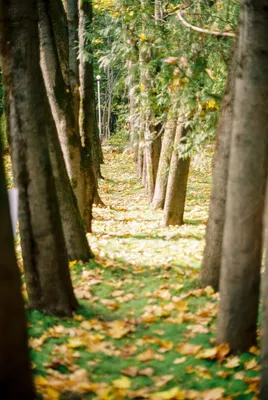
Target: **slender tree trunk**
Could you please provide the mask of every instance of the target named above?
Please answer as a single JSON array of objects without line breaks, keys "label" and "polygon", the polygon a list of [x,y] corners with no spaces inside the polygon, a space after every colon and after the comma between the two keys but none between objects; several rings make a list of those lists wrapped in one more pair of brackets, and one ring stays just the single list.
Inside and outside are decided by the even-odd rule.
[{"label": "slender tree trunk", "polygon": [[[151,45],[148,39],[140,42],[139,54],[140,74],[140,80],[142,89],[141,94],[141,103],[142,121],[141,128],[144,132],[144,136],[145,144],[144,153],[146,161],[146,167],[147,171],[146,176],[146,184],[149,201],[151,202],[153,198],[156,176],[156,172],[154,169],[154,163],[153,159],[154,155],[154,140],[157,133],[155,128],[153,119],[154,119],[151,102],[153,77],[152,74],[152,68],[150,64],[152,58],[151,49]],[[152,4],[151,0],[141,0],[141,4],[143,16],[142,28],[145,36],[150,34],[147,27],[148,25],[148,20],[151,16],[150,10],[152,10]]]},{"label": "slender tree trunk", "polygon": [[161,151],[159,164],[157,174],[154,196],[152,203],[152,208],[156,210],[157,209],[163,209],[164,207],[168,179],[170,162],[172,154],[177,124],[178,118],[178,108],[176,103],[170,110],[168,115],[163,138]]},{"label": "slender tree trunk", "polygon": [[225,217],[229,163],[230,146],[231,142],[233,115],[235,79],[237,64],[237,52],[235,47],[227,79],[227,84],[223,100],[221,106],[220,115],[217,128],[216,145],[213,161],[212,176],[212,184],[209,211],[209,217],[206,232],[206,243],[201,268],[200,278],[202,286],[211,286],[217,291],[219,286],[222,252],[222,246]]},{"label": "slender tree trunk", "polygon": [[129,109],[129,114],[130,114],[129,118],[130,132],[130,141],[134,156],[134,159],[137,163],[138,159],[139,137],[138,123],[138,114],[136,94],[135,87],[135,70],[136,68],[133,60],[128,60],[128,80],[129,78],[128,87]]},{"label": "slender tree trunk", "polygon": [[[85,216],[84,210],[86,206],[84,198],[87,191],[85,184],[84,173],[82,162],[82,152],[79,128],[75,123],[74,109],[72,99],[68,85],[65,82],[62,74],[59,60],[57,55],[56,36],[53,32],[53,26],[57,26],[56,22],[52,23],[49,11],[50,2],[39,0],[39,26],[41,57],[41,66],[52,111],[61,143],[61,147],[58,144],[57,132],[53,131],[54,124],[50,127],[48,139],[51,158],[56,185],[65,239],[68,251],[69,258],[77,260],[88,260],[92,255],[89,248],[78,207]],[[65,166],[66,164],[69,174],[77,199],[77,203],[72,191]],[[59,18],[64,12],[63,7],[59,8],[58,12]],[[53,6],[55,7],[59,0],[53,0]],[[65,164],[63,158],[61,149],[65,157]],[[57,42],[62,43],[58,38]]]},{"label": "slender tree trunk", "polygon": [[1,62],[5,92],[6,113],[11,142],[11,151],[15,182],[19,190],[19,216],[21,236],[21,241],[29,303],[30,308],[36,308],[51,313],[70,316],[77,305],[73,292],[68,265],[68,257],[65,245],[59,211],[55,185],[49,155],[47,140],[49,121],[53,119],[47,98],[39,61],[38,20],[36,2],[31,0],[25,3],[18,0],[9,0],[2,8],[2,18],[5,22],[0,24],[1,36]]},{"label": "slender tree trunk", "polygon": [[86,24],[92,22],[93,13],[92,4],[81,0],[79,10],[79,44],[80,48],[79,65],[80,93],[80,134],[83,140],[84,144],[85,169],[88,169],[87,192],[87,197],[90,201],[91,211],[94,199],[99,199],[97,184],[97,177],[100,171],[99,159],[95,159],[95,169],[94,166],[93,155],[97,156],[97,148],[98,144],[96,142],[95,98],[94,85],[94,74],[92,62],[87,59],[85,53],[86,41],[85,43]]},{"label": "slender tree trunk", "polygon": [[234,114],[227,195],[220,288],[221,299],[217,327],[217,343],[230,343],[232,351],[244,351],[255,343],[259,300],[260,272],[262,253],[262,237],[264,200],[267,175],[268,145],[268,113],[266,105],[268,94],[268,4],[267,0],[256,2],[252,0],[242,2],[240,34],[238,49],[238,63],[235,86]]},{"label": "slender tree trunk", "polygon": [[[1,254],[0,265],[0,352],[0,371],[1,397],[6,400],[14,400],[21,399],[34,400],[35,396],[32,382],[30,361],[29,356],[25,314],[23,300],[21,292],[21,284],[19,270],[17,265],[14,246],[7,191],[2,158],[2,144],[0,141],[0,216],[1,220],[0,237],[0,250]],[[7,6],[6,2],[0,1],[0,17],[3,25],[3,17],[2,8]]]},{"label": "slender tree trunk", "polygon": [[164,210],[164,226],[175,225],[182,225],[186,198],[186,193],[190,162],[190,158],[182,158],[179,153],[179,148],[181,140],[187,133],[187,129],[183,120],[182,122],[180,116],[178,120],[175,139],[174,144],[174,148],[172,154],[169,173],[165,203]]}]

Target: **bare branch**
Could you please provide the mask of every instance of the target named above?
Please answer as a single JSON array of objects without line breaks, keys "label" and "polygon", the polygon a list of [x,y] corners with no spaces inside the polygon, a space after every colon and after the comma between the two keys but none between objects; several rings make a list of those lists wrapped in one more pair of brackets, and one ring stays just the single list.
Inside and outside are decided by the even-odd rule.
[{"label": "bare branch", "polygon": [[182,24],[187,27],[198,32],[209,34],[217,36],[231,37],[235,37],[237,36],[233,33],[229,32],[221,32],[219,31],[206,29],[197,27],[193,25],[192,25],[185,20],[183,16],[183,11],[178,11],[178,13],[177,15]]}]

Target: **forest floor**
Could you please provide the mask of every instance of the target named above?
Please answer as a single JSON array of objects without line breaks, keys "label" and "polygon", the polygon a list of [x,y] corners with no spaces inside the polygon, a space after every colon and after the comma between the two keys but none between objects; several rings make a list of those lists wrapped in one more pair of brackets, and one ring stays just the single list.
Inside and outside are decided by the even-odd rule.
[{"label": "forest floor", "polygon": [[87,236],[96,258],[88,263],[70,262],[75,291],[81,305],[72,319],[61,319],[44,315],[36,311],[29,312],[29,328],[32,364],[39,399],[95,399],[108,400],[141,399],[157,400],[186,399],[214,400],[223,399],[257,399],[259,379],[259,349],[254,347],[239,356],[230,356],[228,345],[215,346],[215,321],[218,310],[218,294],[214,294],[212,288],[200,289],[198,277],[203,248],[208,207],[210,182],[210,170],[206,164],[201,171],[192,167],[187,197],[185,226],[165,228],[161,226],[162,211],[152,211],[149,207],[144,189],[137,178],[134,164],[130,155],[109,152],[105,155],[106,163],[103,168],[104,180],[100,182],[100,194],[107,207],[94,209],[93,233]]}]

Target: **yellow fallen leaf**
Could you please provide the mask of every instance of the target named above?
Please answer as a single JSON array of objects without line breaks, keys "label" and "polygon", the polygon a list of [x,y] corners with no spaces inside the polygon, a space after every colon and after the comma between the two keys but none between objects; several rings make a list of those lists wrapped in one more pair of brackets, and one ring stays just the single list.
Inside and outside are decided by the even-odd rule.
[{"label": "yellow fallen leaf", "polygon": [[186,361],[186,357],[180,357],[182,358],[178,358],[174,360],[173,364],[181,364],[185,362]]},{"label": "yellow fallen leaf", "polygon": [[38,376],[34,378],[34,381],[35,385],[46,386],[48,385],[48,380],[42,376]]},{"label": "yellow fallen leaf", "polygon": [[196,345],[188,343],[184,343],[177,346],[176,349],[177,351],[184,355],[194,355],[198,353],[202,346],[200,345]]},{"label": "yellow fallen leaf", "polygon": [[251,370],[259,366],[257,361],[255,360],[257,359],[253,359],[248,362],[245,362],[244,364],[244,368],[247,370]]},{"label": "yellow fallen leaf", "polygon": [[47,394],[50,400],[51,399],[56,399],[56,400],[60,398],[60,393],[55,390],[51,388],[48,388],[47,390]]},{"label": "yellow fallen leaf", "polygon": [[71,338],[70,338],[67,345],[68,347],[73,349],[77,348],[84,347],[86,346],[85,342],[82,338],[78,337],[73,337]]},{"label": "yellow fallen leaf", "polygon": [[108,332],[107,332],[109,336],[115,339],[119,339],[128,334],[131,329],[132,331],[132,327],[131,326],[127,326],[125,322],[123,321],[117,320],[110,323],[109,326]]},{"label": "yellow fallen leaf", "polygon": [[205,349],[201,351],[201,352],[197,354],[196,358],[199,359],[215,359],[217,355],[218,349],[216,348],[211,348],[209,349]]},{"label": "yellow fallen leaf", "polygon": [[145,351],[137,356],[137,358],[139,361],[146,362],[153,360],[155,357],[155,352],[151,349],[149,349]]},{"label": "yellow fallen leaf", "polygon": [[211,389],[205,390],[202,394],[202,399],[205,400],[222,400],[223,397],[225,392],[225,389],[221,388],[214,388],[216,389]]},{"label": "yellow fallen leaf", "polygon": [[235,368],[239,366],[240,364],[240,359],[237,357],[230,357],[224,366],[226,368]]},{"label": "yellow fallen leaf", "polygon": [[180,389],[176,387],[169,390],[162,392],[157,392],[153,394],[148,398],[151,400],[170,400],[175,399],[180,400],[184,400],[185,398],[184,394],[179,390]]},{"label": "yellow fallen leaf", "polygon": [[131,385],[131,380],[125,376],[124,376],[120,378],[112,381],[114,387],[118,389],[130,389]]}]

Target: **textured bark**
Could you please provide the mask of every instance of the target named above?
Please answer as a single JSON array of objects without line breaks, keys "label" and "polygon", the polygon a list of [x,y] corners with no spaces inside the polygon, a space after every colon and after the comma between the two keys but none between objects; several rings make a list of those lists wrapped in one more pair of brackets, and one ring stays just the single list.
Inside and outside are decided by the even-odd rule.
[{"label": "textured bark", "polygon": [[5,92],[5,106],[11,145],[11,151],[15,183],[19,190],[19,216],[22,252],[25,270],[25,275],[30,307],[62,315],[71,315],[77,304],[73,293],[68,264],[68,257],[65,245],[59,211],[55,185],[49,155],[47,140],[49,121],[53,119],[47,98],[39,61],[38,21],[36,2],[31,0],[25,3],[18,0],[9,0],[1,10],[5,23],[1,23],[1,62]]},{"label": "textured bark", "polygon": [[227,79],[227,84],[223,100],[221,106],[220,114],[217,128],[215,154],[214,154],[212,172],[212,185],[210,198],[209,215],[206,232],[206,243],[201,268],[200,278],[202,286],[212,286],[216,292],[219,288],[220,271],[221,267],[222,246],[227,192],[229,157],[232,131],[233,113],[235,78],[237,63],[237,53],[235,47]]},{"label": "textured bark", "polygon": [[259,300],[260,272],[262,253],[262,226],[265,190],[267,176],[268,144],[268,113],[266,105],[268,94],[268,43],[267,38],[268,16],[268,0],[256,2],[251,0],[242,2],[240,34],[238,49],[238,64],[236,76],[235,91],[234,114],[229,171],[227,192],[226,215],[223,244],[222,264],[220,282],[220,291],[221,297],[217,328],[217,343],[229,343],[233,351],[244,351],[255,343]]},{"label": "textured bark", "polygon": [[178,116],[177,107],[177,103],[176,106],[172,107],[168,115],[163,138],[161,151],[159,164],[157,173],[155,189],[154,196],[152,203],[152,208],[156,210],[157,209],[163,209],[164,207],[168,179],[170,162],[172,154],[177,124]]},{"label": "textured bark", "polygon": [[[263,277],[262,292],[262,319],[261,323],[262,327],[261,344],[261,385],[260,400],[266,400],[268,397],[268,339],[267,341],[268,335],[268,259],[266,254],[265,263],[265,269]],[[265,209],[266,207],[265,216],[265,227],[267,233],[268,221],[268,183],[266,183],[266,190]],[[268,249],[268,237],[266,232],[265,244],[264,248]]]},{"label": "textured bark", "polygon": [[[1,220],[0,237],[0,251],[1,255],[0,264],[0,335],[1,339],[0,344],[0,373],[1,397],[6,400],[16,400],[20,398],[31,400],[35,399],[35,396],[32,382],[30,361],[28,351],[28,345],[25,314],[23,300],[21,292],[21,284],[19,270],[17,265],[13,240],[13,234],[9,210],[9,206],[2,157],[2,145],[0,142],[0,216]],[[3,24],[2,8],[4,1],[0,1],[0,17]]]},{"label": "textured bark", "polygon": [[183,219],[186,196],[187,185],[189,170],[190,162],[190,158],[185,159],[180,156],[179,151],[179,147],[181,140],[187,133],[187,127],[186,129],[184,123],[179,116],[178,120],[175,139],[174,142],[174,148],[172,154],[169,173],[165,203],[164,210],[164,226],[175,225],[183,225]]},{"label": "textured bark", "polygon": [[[87,189],[87,195],[90,202],[91,212],[94,199],[97,195],[97,176],[100,171],[100,161],[98,151],[98,145],[96,141],[95,99],[94,84],[94,74],[92,62],[90,62],[85,55],[85,49],[86,45],[85,40],[86,24],[92,22],[92,4],[81,0],[79,10],[79,45],[80,49],[79,62],[80,97],[80,134],[82,138],[84,146],[84,168],[88,170]],[[95,167],[94,169],[93,157],[93,153],[95,157]]]},{"label": "textured bark", "polygon": [[[57,55],[56,36],[53,31],[53,25],[57,26],[56,20],[52,23],[49,12],[51,1],[38,0],[39,18],[39,26],[41,57],[41,65],[52,112],[57,126],[57,132],[54,128],[54,123],[48,130],[49,134],[48,136],[51,159],[56,185],[61,217],[68,254],[70,259],[87,261],[92,255],[89,248],[79,210],[86,219],[85,224],[89,222],[89,217],[85,214],[84,209],[86,208],[85,193],[87,193],[87,189],[84,176],[86,174],[83,169],[82,158],[82,150],[79,129],[75,122],[74,109],[71,94],[62,74],[60,61]],[[69,178],[71,179],[76,197],[74,197],[70,183]],[[64,9],[59,7],[58,15],[64,13]],[[53,6],[57,8],[56,4],[59,0],[53,0]],[[58,141],[58,133],[61,144],[60,148]],[[65,165],[67,166],[69,177],[68,177]],[[62,44],[60,48],[65,47]],[[58,38],[57,42],[61,43]]]}]

